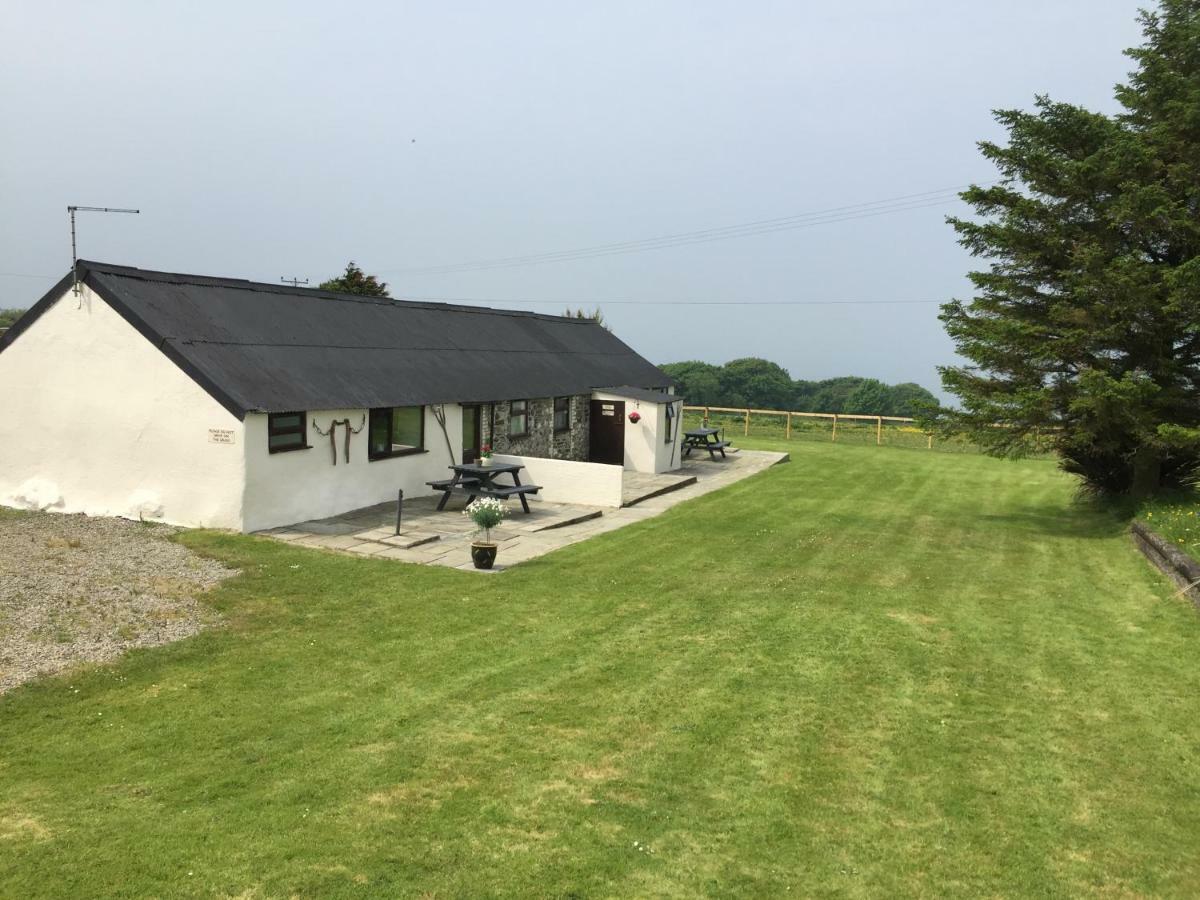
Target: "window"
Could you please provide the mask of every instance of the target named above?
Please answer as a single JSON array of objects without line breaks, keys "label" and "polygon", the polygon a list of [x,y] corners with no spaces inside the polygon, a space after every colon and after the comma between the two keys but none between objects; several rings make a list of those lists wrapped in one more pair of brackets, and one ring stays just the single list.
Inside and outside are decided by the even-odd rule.
[{"label": "window", "polygon": [[529,419],[528,400],[512,400],[510,404],[508,433],[510,437],[522,437],[529,434]]},{"label": "window", "polygon": [[294,412],[271,413],[268,417],[268,448],[270,453],[275,453],[308,448],[306,436],[306,414],[303,410]]},{"label": "window", "polygon": [[672,443],[674,436],[674,430],[675,408],[673,402],[669,402],[665,405],[666,413],[665,421],[666,423],[664,443]]},{"label": "window", "polygon": [[555,432],[564,432],[570,430],[570,397],[556,397],[554,400],[554,413],[553,426]]},{"label": "window", "polygon": [[368,459],[375,460],[400,455],[422,452],[424,448],[424,406],[411,406],[409,407],[379,408],[370,410],[369,428]]}]

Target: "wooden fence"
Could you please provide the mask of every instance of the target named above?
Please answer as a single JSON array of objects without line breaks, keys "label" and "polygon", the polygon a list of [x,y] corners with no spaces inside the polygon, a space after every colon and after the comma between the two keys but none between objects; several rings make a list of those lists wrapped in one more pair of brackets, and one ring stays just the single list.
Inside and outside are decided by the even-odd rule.
[{"label": "wooden fence", "polygon": [[830,441],[837,442],[840,428],[845,432],[846,426],[853,426],[857,430],[874,425],[874,440],[877,445],[884,445],[885,428],[902,428],[921,437],[927,449],[934,449],[934,436],[917,428],[915,419],[906,417],[837,413],[823,413],[709,406],[685,406],[684,413],[700,413],[705,421],[716,417],[727,421],[731,416],[742,421],[744,437],[751,434],[751,418],[763,416],[782,420],[785,440],[793,437],[793,425],[795,421],[819,423],[829,426]]},{"label": "wooden fence", "polygon": [[[955,453],[980,453],[984,449],[964,436],[935,436],[919,427],[914,418],[878,415],[838,413],[823,413],[709,406],[684,406],[684,415],[695,420],[701,417],[709,424],[722,426],[722,430],[737,429],[745,436],[755,435],[790,440],[794,438],[816,439],[850,443],[901,446]],[[1028,456],[1054,456],[1053,439],[1056,429],[1041,428],[1028,437],[1029,445]],[[997,424],[991,427],[1002,428],[1009,426]]]}]

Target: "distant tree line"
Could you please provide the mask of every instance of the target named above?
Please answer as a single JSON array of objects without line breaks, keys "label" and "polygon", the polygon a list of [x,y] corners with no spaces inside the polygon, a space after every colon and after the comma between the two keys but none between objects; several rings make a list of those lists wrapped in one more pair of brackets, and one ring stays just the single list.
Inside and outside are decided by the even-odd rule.
[{"label": "distant tree line", "polygon": [[22,309],[0,309],[0,329],[4,329],[9,327],[26,311]]},{"label": "distant tree line", "polygon": [[898,416],[910,417],[938,403],[931,392],[913,382],[889,385],[875,379],[851,376],[815,381],[793,380],[787,371],[775,363],[759,358],[745,358],[718,365],[697,361],[688,361],[665,364],[659,367],[680,382],[678,391],[690,405],[725,406],[729,407]]}]

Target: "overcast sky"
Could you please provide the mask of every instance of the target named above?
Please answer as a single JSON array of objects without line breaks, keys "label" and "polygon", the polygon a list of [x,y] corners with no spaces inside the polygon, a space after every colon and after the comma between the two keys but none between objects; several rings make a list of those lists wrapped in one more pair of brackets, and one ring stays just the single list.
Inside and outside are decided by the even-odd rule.
[{"label": "overcast sky", "polygon": [[862,0],[858,2],[328,3],[5,2],[0,87],[0,306],[30,306],[70,265],[66,204],[139,207],[141,216],[80,216],[80,257],[157,269],[277,281],[282,275],[326,279],[352,259],[389,281],[394,296],[555,301],[524,306],[545,312],[599,304],[616,332],[654,362],[764,356],[803,379],[855,374],[938,387],[935,366],[954,358],[933,303],[885,305],[641,305],[614,301],[719,301],[942,300],[967,294],[968,258],[943,220],[954,202],[718,241],[542,264],[441,272],[407,270],[635,241],[870,203],[993,179],[974,142],[998,136],[990,109],[1031,105],[1035,93],[1112,111],[1112,87],[1130,68],[1121,50],[1139,41],[1135,3],[1116,0]]}]

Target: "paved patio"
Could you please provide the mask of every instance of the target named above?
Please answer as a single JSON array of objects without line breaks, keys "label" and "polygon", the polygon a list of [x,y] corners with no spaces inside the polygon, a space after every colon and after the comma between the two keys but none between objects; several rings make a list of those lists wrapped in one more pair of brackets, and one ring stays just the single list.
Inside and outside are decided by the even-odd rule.
[{"label": "paved patio", "polygon": [[[500,547],[494,573],[564,546],[655,516],[683,501],[716,490],[788,460],[786,453],[742,450],[721,461],[695,458],[685,460],[680,470],[660,475],[625,472],[622,509],[604,508],[532,500],[528,516],[514,503],[509,517],[491,534]],[[447,566],[474,572],[469,547],[475,531],[473,523],[462,513],[465,498],[454,496],[444,511],[436,511],[437,497],[405,499],[400,534],[396,534],[396,505],[393,501],[324,519],[258,532],[262,536],[303,546],[384,559]]]}]

